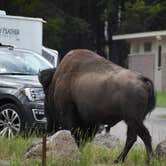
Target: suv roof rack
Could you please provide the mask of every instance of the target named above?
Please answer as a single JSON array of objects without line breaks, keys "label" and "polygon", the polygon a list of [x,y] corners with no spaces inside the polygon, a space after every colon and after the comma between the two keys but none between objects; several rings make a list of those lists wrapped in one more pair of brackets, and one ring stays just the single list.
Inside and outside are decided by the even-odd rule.
[{"label": "suv roof rack", "polygon": [[6,47],[10,49],[14,49],[14,46],[10,45],[8,45],[0,43],[0,47]]}]

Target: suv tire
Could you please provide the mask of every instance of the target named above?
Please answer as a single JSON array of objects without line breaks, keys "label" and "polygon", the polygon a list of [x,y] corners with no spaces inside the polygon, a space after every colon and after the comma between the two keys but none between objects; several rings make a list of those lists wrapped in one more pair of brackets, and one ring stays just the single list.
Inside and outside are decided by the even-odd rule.
[{"label": "suv tire", "polygon": [[5,105],[0,106],[0,138],[1,136],[3,137],[5,136],[9,138],[13,138],[14,136],[18,134],[23,130],[24,124],[23,117],[19,109],[16,105],[9,103],[7,104],[3,104]]}]

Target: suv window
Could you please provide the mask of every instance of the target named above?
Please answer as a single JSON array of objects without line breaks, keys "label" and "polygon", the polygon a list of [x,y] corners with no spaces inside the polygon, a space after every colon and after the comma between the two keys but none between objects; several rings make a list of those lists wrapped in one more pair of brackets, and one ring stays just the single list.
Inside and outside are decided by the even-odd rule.
[{"label": "suv window", "polygon": [[46,60],[39,55],[35,53],[31,52],[17,51],[10,50],[8,51],[0,51],[0,73],[11,73],[34,75],[38,74],[39,70],[41,70],[52,67],[52,65]]}]

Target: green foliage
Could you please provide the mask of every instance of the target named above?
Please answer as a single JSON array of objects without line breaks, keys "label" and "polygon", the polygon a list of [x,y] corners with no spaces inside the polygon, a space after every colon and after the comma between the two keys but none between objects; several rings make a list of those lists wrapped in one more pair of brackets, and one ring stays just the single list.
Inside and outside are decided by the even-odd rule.
[{"label": "green foliage", "polygon": [[122,23],[122,28],[121,26],[122,31],[126,33],[137,32],[145,31],[150,30],[153,28],[150,23],[153,21],[154,21],[155,16],[158,14],[161,9],[161,8],[160,4],[146,4],[144,0],[136,0],[136,2],[134,3],[129,2],[129,1],[124,4],[125,6],[125,10],[123,13],[123,17],[125,17],[125,19]]},{"label": "green foliage", "polygon": [[52,48],[56,48],[60,53],[62,56],[68,51],[71,49],[78,48],[86,48],[93,49],[93,34],[90,28],[90,27],[84,20],[76,18],[70,17],[65,17],[64,19],[60,18],[56,18],[48,19],[47,25],[46,23],[44,26],[44,41],[45,45]]},{"label": "green foliage", "polygon": [[[101,10],[100,16],[103,21],[105,20],[109,20],[111,22],[116,19],[117,19],[118,6],[119,2],[116,0],[110,0],[112,1],[108,0],[100,0],[97,5],[99,7],[103,9],[104,10]],[[105,11],[106,8],[106,13]]]},{"label": "green foliage", "polygon": [[47,43],[45,44],[52,48],[57,48],[59,50],[61,47],[62,49],[63,36],[65,24],[64,20],[62,19],[56,18],[58,19],[49,19],[47,20],[47,24],[44,24],[44,43]]},{"label": "green foliage", "polygon": [[166,92],[157,92],[157,106],[160,107],[166,107]]},{"label": "green foliage", "polygon": [[5,8],[5,9],[2,10],[6,10],[7,14],[19,15],[28,16],[33,16],[33,17],[37,16],[42,9],[43,7],[43,3],[39,0],[16,0],[12,1],[8,0],[5,0],[4,4]]}]

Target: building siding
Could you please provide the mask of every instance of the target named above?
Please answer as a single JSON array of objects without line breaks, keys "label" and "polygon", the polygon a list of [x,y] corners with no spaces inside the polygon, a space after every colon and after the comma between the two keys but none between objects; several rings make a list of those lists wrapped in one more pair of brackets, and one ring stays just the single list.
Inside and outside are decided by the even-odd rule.
[{"label": "building siding", "polygon": [[154,75],[155,59],[155,55],[153,54],[141,54],[143,55],[137,54],[139,55],[132,55],[128,57],[128,61],[129,59],[128,63],[129,69],[130,69],[137,72],[141,73],[145,76],[149,78],[154,82]]}]

